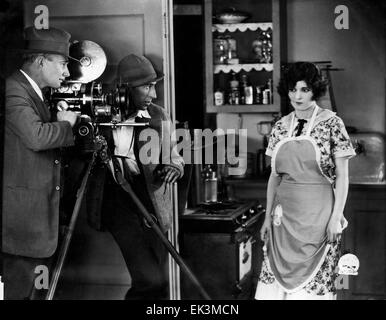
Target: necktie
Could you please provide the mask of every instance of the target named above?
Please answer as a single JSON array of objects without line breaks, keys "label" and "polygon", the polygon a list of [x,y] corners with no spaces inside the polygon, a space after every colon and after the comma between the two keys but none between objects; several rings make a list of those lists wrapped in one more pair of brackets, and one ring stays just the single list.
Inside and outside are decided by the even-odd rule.
[{"label": "necktie", "polygon": [[295,136],[300,136],[301,133],[303,129],[304,125],[307,121],[308,120],[302,119],[298,119],[298,128]]}]

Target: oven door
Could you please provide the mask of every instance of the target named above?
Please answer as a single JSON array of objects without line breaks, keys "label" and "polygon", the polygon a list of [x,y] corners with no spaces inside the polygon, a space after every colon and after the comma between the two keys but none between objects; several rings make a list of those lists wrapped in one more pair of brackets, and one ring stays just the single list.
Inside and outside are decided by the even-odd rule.
[{"label": "oven door", "polygon": [[[208,293],[212,299],[220,299],[231,300],[240,299],[242,300],[253,299],[253,295],[256,288],[259,262],[262,258],[262,250],[257,236],[261,219],[253,219],[253,223],[247,224],[248,228],[240,227],[231,232],[189,232],[185,230],[181,234],[180,250],[182,257]],[[181,272],[181,299],[201,299],[200,295],[187,277]]]}]

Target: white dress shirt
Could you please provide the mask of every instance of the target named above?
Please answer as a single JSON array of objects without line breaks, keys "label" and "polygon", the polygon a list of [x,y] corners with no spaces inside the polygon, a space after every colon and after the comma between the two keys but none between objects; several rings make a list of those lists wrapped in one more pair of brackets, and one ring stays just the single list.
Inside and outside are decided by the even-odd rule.
[{"label": "white dress shirt", "polygon": [[[139,175],[140,171],[138,165],[137,160],[134,153],[134,127],[130,126],[121,126],[113,130],[113,135],[115,147],[114,154],[115,155],[123,156],[126,163],[127,164],[131,174],[135,175]],[[147,110],[138,110],[138,112],[130,117],[124,122],[132,122],[136,117],[152,119]],[[124,172],[123,169],[122,159],[118,158],[119,163],[121,168],[121,172]],[[113,170],[112,161],[110,161],[110,165]]]}]

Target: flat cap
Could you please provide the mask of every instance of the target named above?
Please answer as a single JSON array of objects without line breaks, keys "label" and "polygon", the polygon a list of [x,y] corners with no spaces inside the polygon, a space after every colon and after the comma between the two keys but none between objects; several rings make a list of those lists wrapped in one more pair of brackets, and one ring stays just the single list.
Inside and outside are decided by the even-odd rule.
[{"label": "flat cap", "polygon": [[164,75],[161,73],[155,70],[151,62],[144,56],[138,56],[134,54],[129,54],[120,61],[118,67],[118,72],[117,76],[121,83],[124,83],[131,87],[140,86],[152,82],[156,82],[163,79]]}]

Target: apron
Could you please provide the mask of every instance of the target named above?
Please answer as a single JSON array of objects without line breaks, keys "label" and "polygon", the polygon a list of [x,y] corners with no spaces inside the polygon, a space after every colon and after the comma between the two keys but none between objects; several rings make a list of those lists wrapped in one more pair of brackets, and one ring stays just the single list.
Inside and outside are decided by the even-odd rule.
[{"label": "apron", "polygon": [[268,234],[267,252],[268,262],[279,284],[286,292],[291,293],[301,289],[315,276],[325,258],[330,246],[327,242],[326,229],[333,209],[334,195],[332,184],[322,171],[320,165],[320,151],[314,139],[310,135],[319,108],[316,104],[305,136],[292,137],[295,124],[295,114],[293,114],[288,136],[278,143],[272,154],[272,170],[274,174],[279,174],[282,178],[274,199],[273,222]]}]

